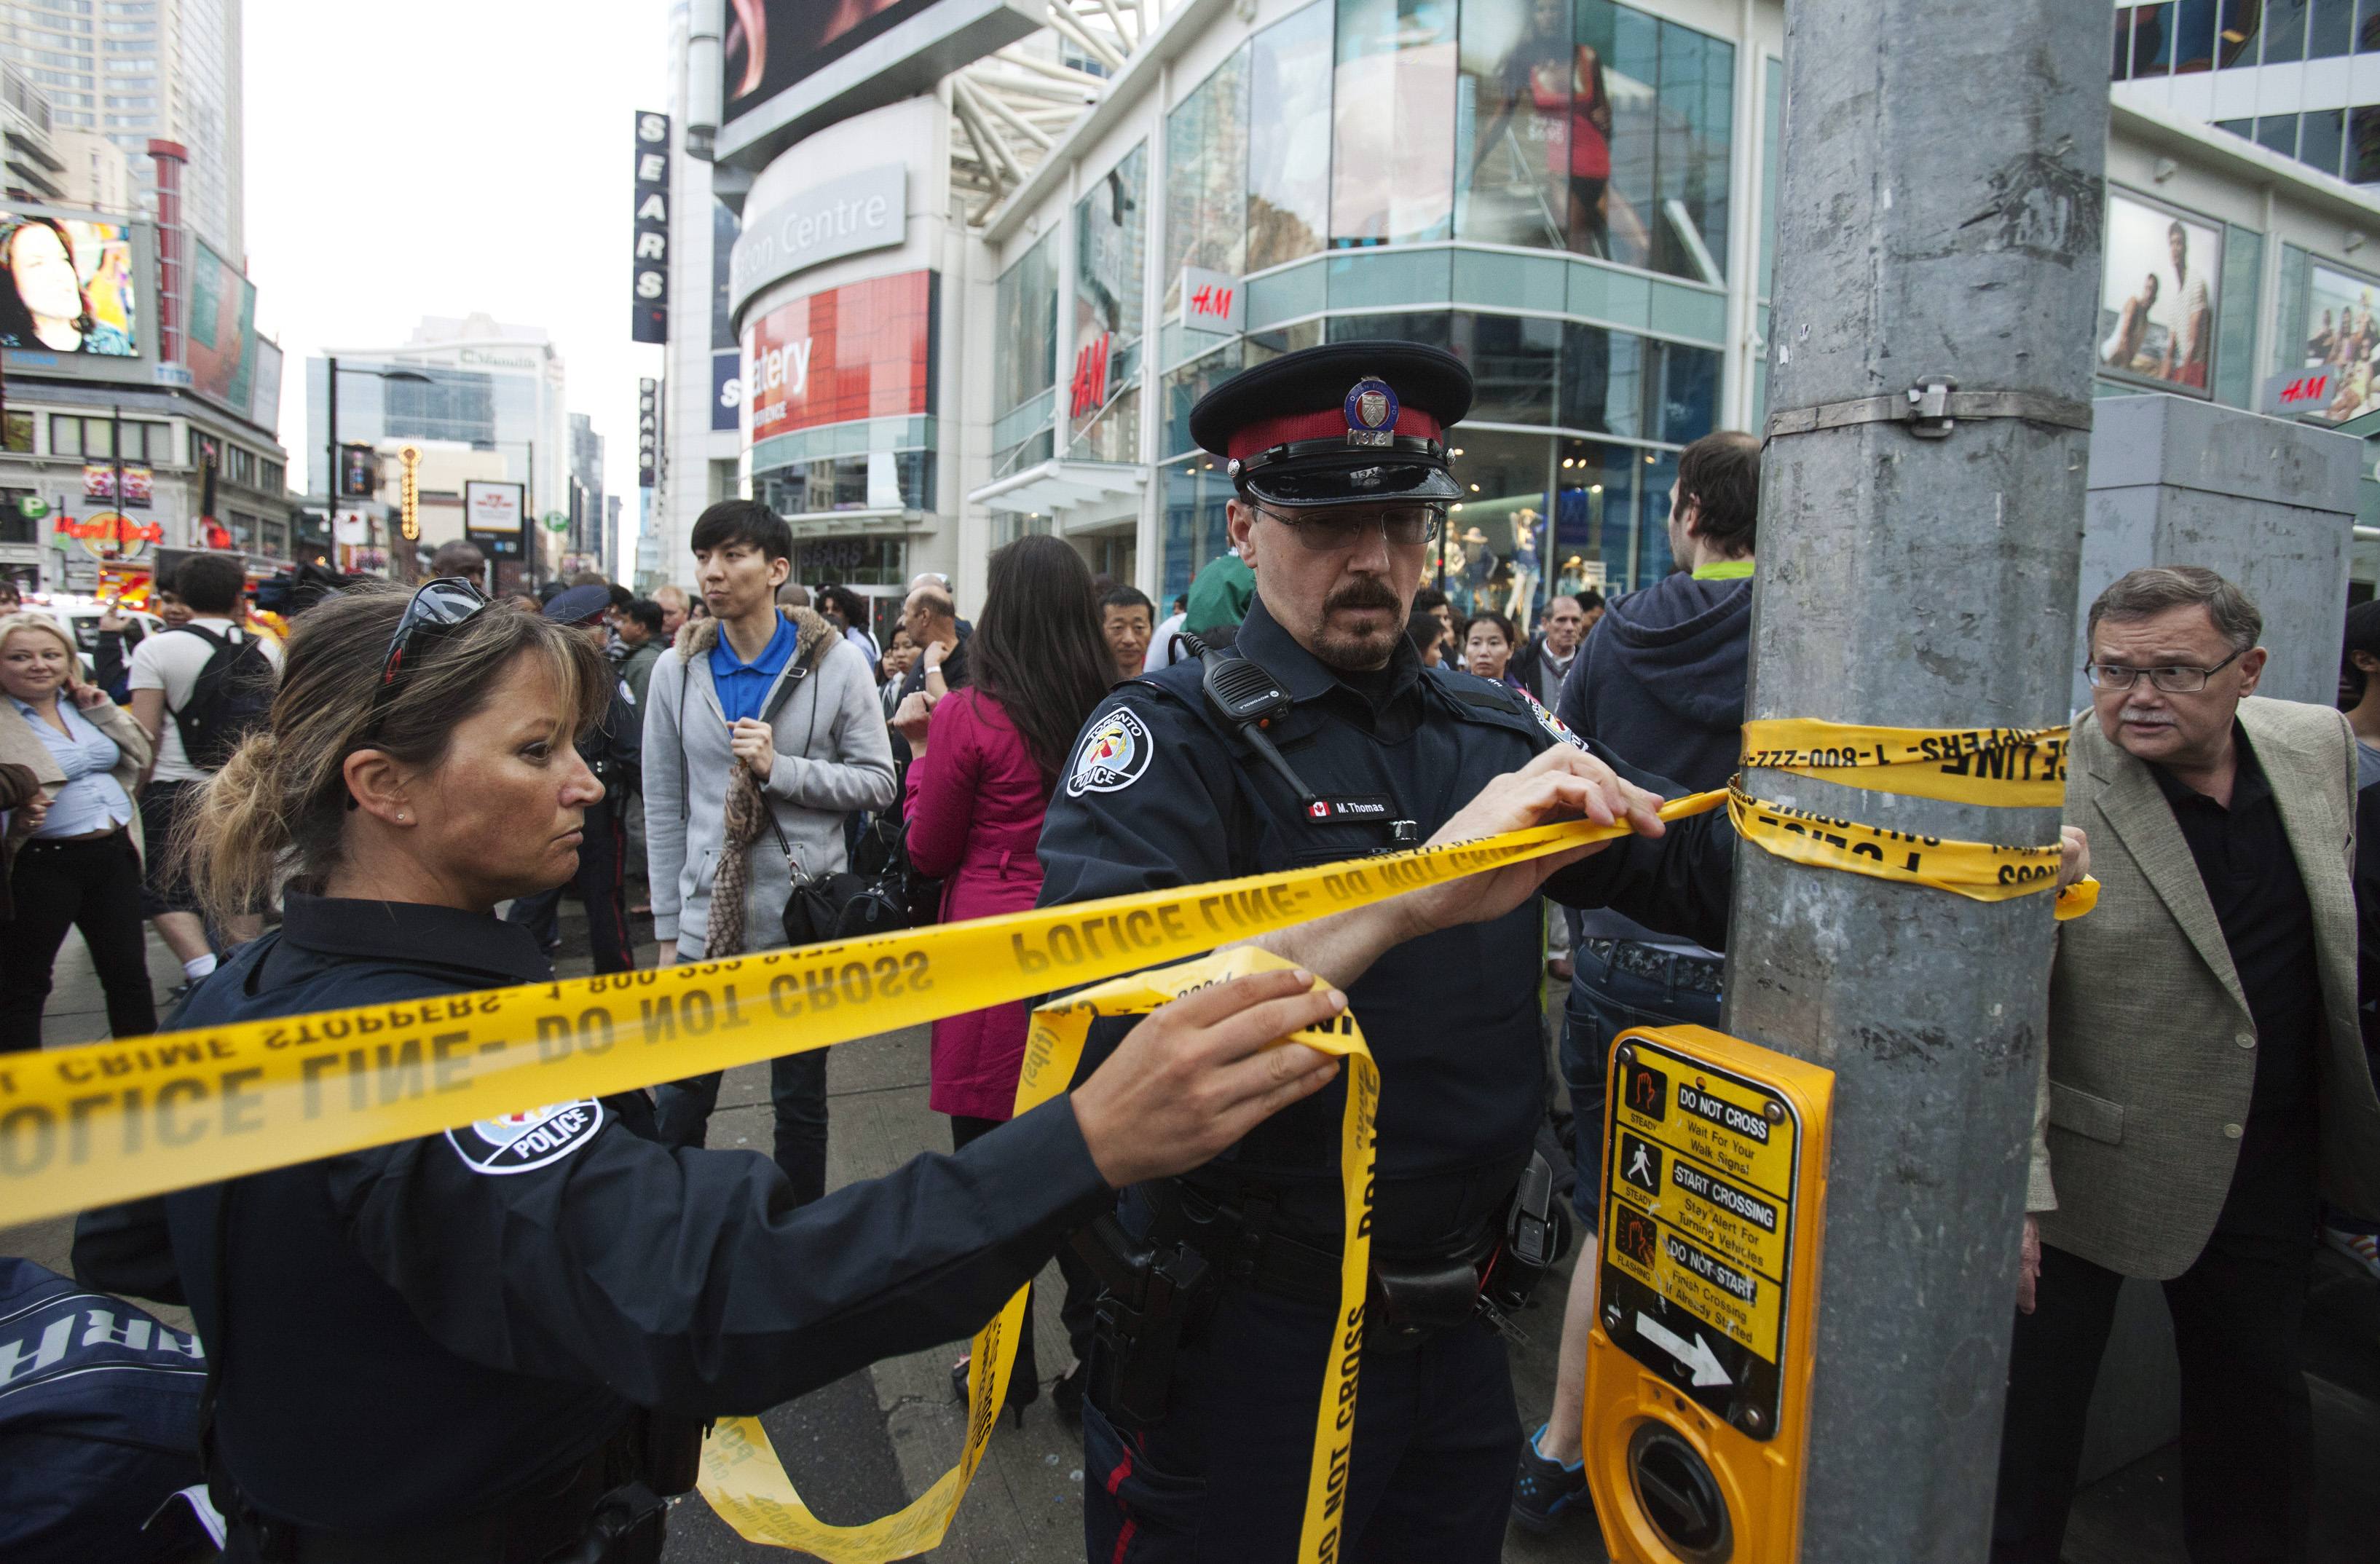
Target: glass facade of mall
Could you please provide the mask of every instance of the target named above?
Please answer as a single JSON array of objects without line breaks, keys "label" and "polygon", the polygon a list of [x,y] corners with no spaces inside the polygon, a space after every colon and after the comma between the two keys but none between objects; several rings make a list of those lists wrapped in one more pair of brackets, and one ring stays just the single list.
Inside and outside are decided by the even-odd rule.
[{"label": "glass facade of mall", "polygon": [[[1188,409],[1208,389],[1267,358],[1316,343],[1394,337],[1436,344],[1464,358],[1478,382],[1472,414],[1449,438],[1463,498],[1453,510],[1435,569],[1459,607],[1531,612],[1553,590],[1634,588],[1670,569],[1665,517],[1678,448],[1724,421],[1730,241],[1762,190],[1734,188],[1741,77],[1756,63],[1734,43],[1612,0],[1318,0],[1264,27],[1147,115],[1153,134],[1099,169],[1084,165],[1072,216],[1070,378],[1058,363],[1059,225],[1018,249],[999,280],[993,479],[1050,458],[1115,463],[1155,457],[1157,589],[1170,600],[1221,546],[1229,480],[1187,435]],[[1220,333],[1184,324],[1180,279],[1187,267],[1235,279],[1245,297],[1245,331]],[[1161,294],[1144,312],[1151,247]]]}]

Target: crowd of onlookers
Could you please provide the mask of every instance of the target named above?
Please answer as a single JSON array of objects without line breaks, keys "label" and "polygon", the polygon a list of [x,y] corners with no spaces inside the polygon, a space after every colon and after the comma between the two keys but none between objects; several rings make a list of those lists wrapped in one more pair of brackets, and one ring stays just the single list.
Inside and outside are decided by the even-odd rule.
[{"label": "crowd of onlookers", "polygon": [[[1231,644],[1254,596],[1249,564],[1227,552],[1168,604],[1099,575],[1062,540],[1027,535],[994,552],[970,617],[943,575],[917,576],[898,606],[847,585],[797,583],[788,524],[759,502],[725,501],[706,510],[691,535],[693,582],[640,595],[589,572],[516,594],[516,609],[584,633],[612,660],[605,713],[577,742],[605,794],[588,809],[571,882],[511,903],[506,917],[557,951],[563,898],[580,899],[599,973],[636,964],[635,919],[650,915],[660,963],[696,962],[826,938],[868,898],[905,920],[960,920],[1031,909],[1040,895],[1042,820],[1087,721],[1117,685]],[[2184,993],[2209,1060],[2253,1049],[2252,1097],[2230,1102],[2225,1175],[2162,1247],[2091,1215],[2123,1179],[2188,1185],[2199,1158],[2089,1161],[2123,1112],[2070,1085],[2047,1085],[2035,1157],[2043,1318],[2019,1328],[2010,1421],[2051,1455],[2010,1455],[2002,1477],[2004,1527],[2053,1537],[2073,1479],[2066,1460],[2120,1274],[2168,1276],[2187,1377],[2271,1399],[2290,1367],[2273,1342],[2241,1344],[2240,1318],[2297,1318],[2314,1225],[2315,1080],[2324,1077],[2319,959],[2380,982],[2380,603],[2350,612],[2341,673],[2351,787],[2291,747],[2334,717],[2270,701],[2241,710],[2263,662],[2255,607],[2210,571],[2135,571],[2102,596],[2087,630],[2100,729],[2078,715],[2073,751],[2115,777],[2131,756],[2143,778],[2125,806],[2169,840],[2163,896],[2204,891],[2194,947],[2168,937],[2162,970],[2192,973],[2204,954],[2215,977]],[[38,1048],[55,957],[70,927],[84,937],[115,1037],[159,1027],[142,924],[152,924],[182,969],[169,1006],[273,915],[268,904],[201,909],[175,845],[177,828],[243,737],[262,730],[281,656],[275,616],[259,615],[237,556],[198,554],[152,585],[153,628],[111,606],[87,649],[70,624],[0,589],[0,1052]],[[1460,616],[1445,590],[1421,587],[1406,631],[1420,663],[1497,682],[1687,791],[1721,787],[1737,763],[1748,681],[1759,445],[1730,432],[1682,452],[1668,533],[1676,572],[1609,604],[1593,588],[1550,596],[1527,634],[1492,608]],[[1602,1083],[1612,1039],[1629,1025],[1719,1021],[1724,955],[1604,910],[1549,917],[1548,968],[1565,994],[1560,1050],[1583,1224],[1597,1222]],[[1027,1037],[1023,1001],[935,1021],[928,1098],[961,1147],[1009,1118]],[[1524,1522],[1549,1526],[1583,1492],[1584,1341],[1594,1322],[1594,1269],[1581,1267],[1568,1303],[1553,1413],[1524,1451],[1513,1508]],[[801,1203],[826,1193],[827,1050],[772,1061],[773,1156]],[[2062,942],[2053,986],[2050,1070],[2083,1079],[2085,982],[2107,916]],[[2354,840],[2359,924],[2309,909],[2298,814],[2321,808],[2321,841]],[[701,1146],[722,1083],[717,1073],[665,1084],[656,1094],[658,1134],[672,1146]],[[420,592],[476,606],[488,563],[467,542],[438,551]],[[2326,1242],[2379,1275],[2374,1224],[2329,1209]],[[2139,890],[2125,840],[2094,839],[2110,897]],[[1082,1361],[1094,1288],[1071,1270],[1062,1317]],[[1012,1381],[1013,1405],[1038,1393],[1029,1331]],[[1056,1381],[1062,1411],[1080,1405],[1080,1367]],[[2070,1182],[2046,1204],[2050,1152]],[[2298,1416],[2275,1401],[2256,1427]]]}]

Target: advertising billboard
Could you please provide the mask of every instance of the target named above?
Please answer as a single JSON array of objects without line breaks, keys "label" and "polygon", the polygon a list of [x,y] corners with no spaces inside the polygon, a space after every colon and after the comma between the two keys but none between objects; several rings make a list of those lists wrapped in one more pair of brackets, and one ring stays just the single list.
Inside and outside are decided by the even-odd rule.
[{"label": "advertising billboard", "polygon": [[104,218],[54,215],[25,208],[0,205],[0,346],[54,354],[129,358],[140,356],[141,321],[132,225]]},{"label": "advertising billboard", "polygon": [[670,117],[664,114],[639,111],[635,115],[634,220],[632,275],[632,341],[662,345],[667,341],[668,284]]},{"label": "advertising billboard", "polygon": [[726,0],[718,158],[756,167],[790,141],[842,118],[931,90],[937,79],[1047,25],[1042,0]]},{"label": "advertising billboard", "polygon": [[2202,397],[2209,394],[2221,268],[2221,235],[2215,226],[2109,189],[2107,200],[2102,298],[2095,355],[2102,370]]},{"label": "advertising billboard", "polygon": [[468,479],[463,487],[466,533],[518,537],[522,531],[525,508],[525,485],[516,481]]},{"label": "advertising billboard", "polygon": [[2375,324],[2374,301],[2380,284],[2318,261],[2308,264],[2298,372],[2275,378],[2285,382],[2266,410],[2338,422],[2380,407],[2380,324]]},{"label": "advertising billboard", "polygon": [[191,389],[247,417],[252,406],[256,362],[254,318],[257,293],[252,284],[202,240],[192,236],[188,273],[188,306],[185,333],[185,358],[191,376]]},{"label": "advertising billboard", "polygon": [[117,469],[112,465],[85,465],[83,472],[83,496],[87,499],[111,502],[122,508],[147,509],[152,504],[153,491],[152,470],[145,466],[127,465],[121,468],[122,494],[117,495]]},{"label": "advertising billboard", "polygon": [[277,435],[284,358],[283,351],[270,339],[258,337],[254,351],[253,392],[249,411],[251,421]]},{"label": "advertising billboard", "polygon": [[928,270],[862,281],[786,302],[747,322],[744,340],[742,382],[751,443],[813,427],[865,418],[923,415],[931,412],[935,274]]}]

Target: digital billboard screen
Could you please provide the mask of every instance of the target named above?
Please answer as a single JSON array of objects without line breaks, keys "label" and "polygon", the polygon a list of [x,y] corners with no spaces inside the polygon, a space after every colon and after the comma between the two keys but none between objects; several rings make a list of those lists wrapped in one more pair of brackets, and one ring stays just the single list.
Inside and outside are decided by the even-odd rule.
[{"label": "digital billboard screen", "polygon": [[820,68],[912,16],[931,8],[938,0],[728,0],[727,29],[722,50],[724,118],[731,120],[811,75]]},{"label": "digital billboard screen", "polygon": [[752,442],[817,426],[868,418],[921,415],[930,412],[934,314],[934,273],[921,271],[856,283],[786,302],[750,321],[744,333],[742,390]]},{"label": "digital billboard screen", "polygon": [[191,238],[188,283],[189,305],[184,353],[193,389],[247,417],[251,413],[258,353],[254,322],[256,290],[251,282],[203,241]]},{"label": "digital billboard screen", "polygon": [[0,205],[0,345],[19,349],[118,358],[138,357],[140,322],[131,225],[96,218],[61,217]]}]

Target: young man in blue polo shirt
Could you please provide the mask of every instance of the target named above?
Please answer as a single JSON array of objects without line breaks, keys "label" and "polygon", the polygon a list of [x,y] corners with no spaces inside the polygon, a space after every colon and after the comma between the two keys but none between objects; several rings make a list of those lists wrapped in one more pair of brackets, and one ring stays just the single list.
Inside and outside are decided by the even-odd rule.
[{"label": "young man in blue polo shirt", "polygon": [[[896,794],[889,737],[868,661],[811,608],[779,608],[774,597],[791,572],[792,536],[785,522],[759,502],[735,499],[706,509],[692,533],[698,585],[711,616],[686,624],[648,680],[642,774],[648,858],[660,962],[702,961],[783,944],[783,915],[795,871],[810,878],[845,868],[844,819],[854,810],[888,808]],[[825,1054],[819,1050],[771,1061],[776,1158],[803,1201],[824,1194],[826,1139]],[[662,1086],[658,1104],[662,1137],[672,1146],[700,1146],[721,1080],[715,1073]]]}]

